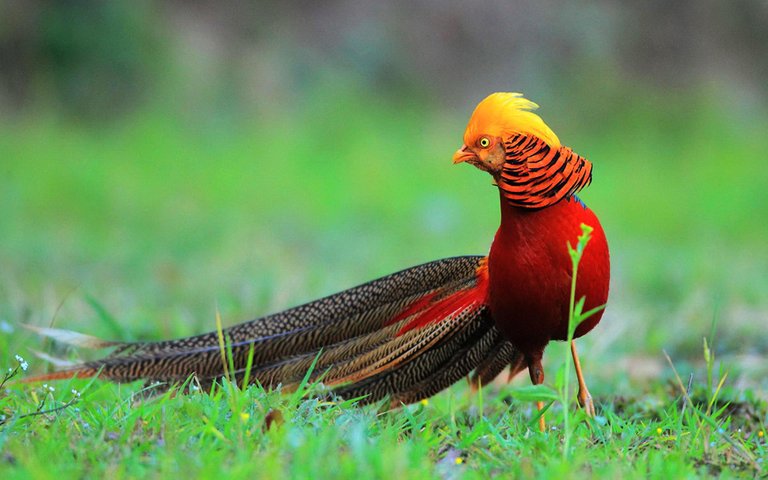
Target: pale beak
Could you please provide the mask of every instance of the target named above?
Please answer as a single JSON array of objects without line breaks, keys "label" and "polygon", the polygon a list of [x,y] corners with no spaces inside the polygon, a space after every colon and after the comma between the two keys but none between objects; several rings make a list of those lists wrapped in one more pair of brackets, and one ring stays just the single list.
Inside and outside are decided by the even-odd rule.
[{"label": "pale beak", "polygon": [[471,160],[477,160],[478,158],[475,153],[472,152],[466,145],[462,145],[462,147],[454,153],[453,158],[453,163],[456,164],[464,162]]}]

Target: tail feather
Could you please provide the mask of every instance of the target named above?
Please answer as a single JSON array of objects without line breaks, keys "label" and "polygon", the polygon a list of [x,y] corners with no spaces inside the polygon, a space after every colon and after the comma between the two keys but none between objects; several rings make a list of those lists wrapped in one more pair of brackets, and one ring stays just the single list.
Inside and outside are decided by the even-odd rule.
[{"label": "tail feather", "polygon": [[[429,395],[420,393],[434,376],[443,371],[451,370],[469,348],[486,343],[482,340],[491,329],[492,323],[487,317],[485,309],[476,311],[472,321],[468,322],[443,341],[437,344],[412,361],[404,363],[393,369],[381,372],[366,379],[338,389],[337,393],[343,397],[348,398],[365,396],[364,402],[374,402],[389,396],[394,403],[419,401]],[[453,381],[434,387],[439,391],[445,388],[471,371],[471,366]]]},{"label": "tail feather", "polygon": [[[272,340],[279,337],[292,336],[303,339],[314,328],[326,325],[342,334],[353,335],[380,328],[384,323],[403,311],[406,306],[416,300],[439,290],[457,290],[473,278],[482,256],[465,256],[439,260],[404,270],[318,300],[225,329],[224,333],[230,341],[234,343]],[[140,354],[155,354],[167,351],[186,351],[199,348],[218,347],[218,337],[216,331],[176,340],[145,343],[131,353]]]},{"label": "tail feather", "polygon": [[[414,401],[442,390],[475,369],[477,378],[485,378],[514,359],[517,352],[503,341],[484,304],[487,293],[487,273],[484,256],[469,256],[444,259],[414,267],[313,302],[225,329],[224,333],[236,377],[243,377],[248,360],[252,355],[251,379],[266,386],[291,385],[301,380],[315,361],[314,375],[345,397],[363,397],[369,402],[388,397],[398,402]],[[179,382],[194,374],[206,385],[224,374],[219,335],[215,332],[175,340],[144,343],[107,342],[78,334],[63,335],[60,331],[55,331],[59,338],[73,339],[85,346],[117,346],[116,351],[100,360],[85,363],[62,371],[30,378],[29,381],[95,376],[121,382],[141,379],[153,381]]]},{"label": "tail feather", "polygon": [[327,382],[338,384],[350,382],[357,382],[383,371],[389,371],[401,364],[406,363],[415,358],[422,358],[423,352],[429,349],[444,338],[451,336],[454,332],[468,321],[474,319],[473,315],[474,311],[470,311],[453,318],[448,318],[430,328],[426,328],[409,335],[400,335],[380,348],[370,352],[361,358],[355,358],[347,365],[333,372],[331,377]]},{"label": "tail feather", "polygon": [[49,338],[57,342],[81,348],[92,349],[99,349],[116,346],[121,347],[129,344],[122,342],[108,341],[93,336],[67,330],[54,328],[33,326],[35,325],[24,324],[23,327],[36,333],[41,336]]},{"label": "tail feather", "polygon": [[[398,325],[381,329],[363,337],[358,337],[323,348],[322,354],[318,357],[317,352],[313,351],[296,355],[273,363],[252,367],[251,376],[258,379],[262,385],[273,387],[281,383],[288,384],[300,381],[315,362],[315,371],[313,375],[313,379],[321,374],[325,375],[326,370],[335,365],[338,369],[342,363],[361,356],[387,343],[392,341],[397,331]],[[245,369],[239,369],[236,374],[245,374]]]},{"label": "tail feather", "polygon": [[470,384],[473,389],[481,388],[491,382],[509,366],[511,375],[518,373],[523,363],[524,357],[510,342],[500,337],[498,342],[482,363],[478,365],[470,379]]},{"label": "tail feather", "polygon": [[22,383],[44,382],[49,381],[62,380],[76,378],[91,378],[97,375],[99,371],[87,366],[83,365],[75,368],[51,372],[28,377],[21,380]]},{"label": "tail feather", "polygon": [[472,312],[460,318],[447,320],[443,323],[427,327],[423,331],[410,333],[405,335],[395,336],[399,323],[382,330],[389,335],[379,343],[371,342],[370,338],[355,340],[355,346],[364,346],[368,350],[359,354],[347,345],[325,350],[317,357],[315,353],[304,355],[300,358],[287,360],[281,364],[253,371],[250,374],[263,384],[273,386],[279,383],[288,384],[296,383],[303,378],[312,362],[317,358],[315,369],[311,378],[315,379],[321,376],[324,383],[329,386],[337,386],[339,391],[350,385],[364,385],[364,381],[380,373],[396,371],[401,365],[413,362],[420,364],[434,354],[430,349],[436,344],[458,332],[457,324],[473,322]]},{"label": "tail feather", "polygon": [[487,356],[500,335],[496,327],[491,327],[484,335],[473,342],[456,351],[449,361],[441,368],[435,371],[432,375],[403,393],[394,396],[394,403],[407,404],[432,396],[465,377]]}]

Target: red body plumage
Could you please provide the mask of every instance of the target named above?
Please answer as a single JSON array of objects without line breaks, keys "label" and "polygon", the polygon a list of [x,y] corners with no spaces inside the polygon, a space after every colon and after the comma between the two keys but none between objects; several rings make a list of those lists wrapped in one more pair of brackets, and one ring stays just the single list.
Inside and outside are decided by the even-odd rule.
[{"label": "red body plumage", "polygon": [[[576,299],[586,296],[584,311],[605,304],[607,300],[609,283],[609,254],[604,232],[595,214],[576,198],[565,199],[550,207],[537,210],[529,210],[513,207],[502,195],[501,202],[501,223],[491,248],[489,259],[489,284],[488,301],[493,318],[500,331],[527,355],[540,356],[549,340],[566,340],[572,268],[566,244],[576,245],[581,223],[594,227],[592,238],[584,252],[577,276]],[[574,336],[579,337],[593,328],[603,315],[600,310],[578,327]]]}]

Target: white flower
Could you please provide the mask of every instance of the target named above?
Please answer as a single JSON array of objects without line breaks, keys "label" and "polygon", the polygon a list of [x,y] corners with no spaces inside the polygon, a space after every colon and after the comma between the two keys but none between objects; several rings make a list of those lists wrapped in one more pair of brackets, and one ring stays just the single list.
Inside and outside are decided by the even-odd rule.
[{"label": "white flower", "polygon": [[22,370],[26,371],[28,368],[28,362],[25,361],[20,355],[16,354],[15,357],[15,358],[19,363]]},{"label": "white flower", "polygon": [[72,389],[71,392],[75,397],[80,397],[80,391],[79,393],[76,389]]}]

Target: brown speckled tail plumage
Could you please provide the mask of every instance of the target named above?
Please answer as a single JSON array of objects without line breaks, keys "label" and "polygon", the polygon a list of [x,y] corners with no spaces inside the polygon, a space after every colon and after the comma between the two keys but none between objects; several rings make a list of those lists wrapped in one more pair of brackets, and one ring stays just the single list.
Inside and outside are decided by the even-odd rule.
[{"label": "brown speckled tail plumage", "polygon": [[[454,309],[443,318],[413,329],[404,329],[408,322],[454,293],[478,288],[478,272],[484,257],[467,256],[439,260],[402,271],[342,292],[297,307],[225,329],[222,333],[230,347],[236,378],[244,377],[249,352],[253,349],[253,362],[249,378],[267,387],[282,385],[289,388],[300,381],[316,359],[313,378],[320,378],[344,398],[364,397],[366,403],[389,397],[394,404],[413,402],[437,393],[476,370],[473,383],[487,383],[508,364],[516,364],[519,353],[499,334],[484,305],[470,304]],[[119,344],[115,352],[105,358],[63,371],[32,378],[31,381],[58,378],[95,376],[121,382],[143,379],[148,381],[181,382],[193,374],[205,386],[224,374],[218,334],[210,333],[170,341]],[[402,313],[419,304],[418,310],[403,318]]]}]

